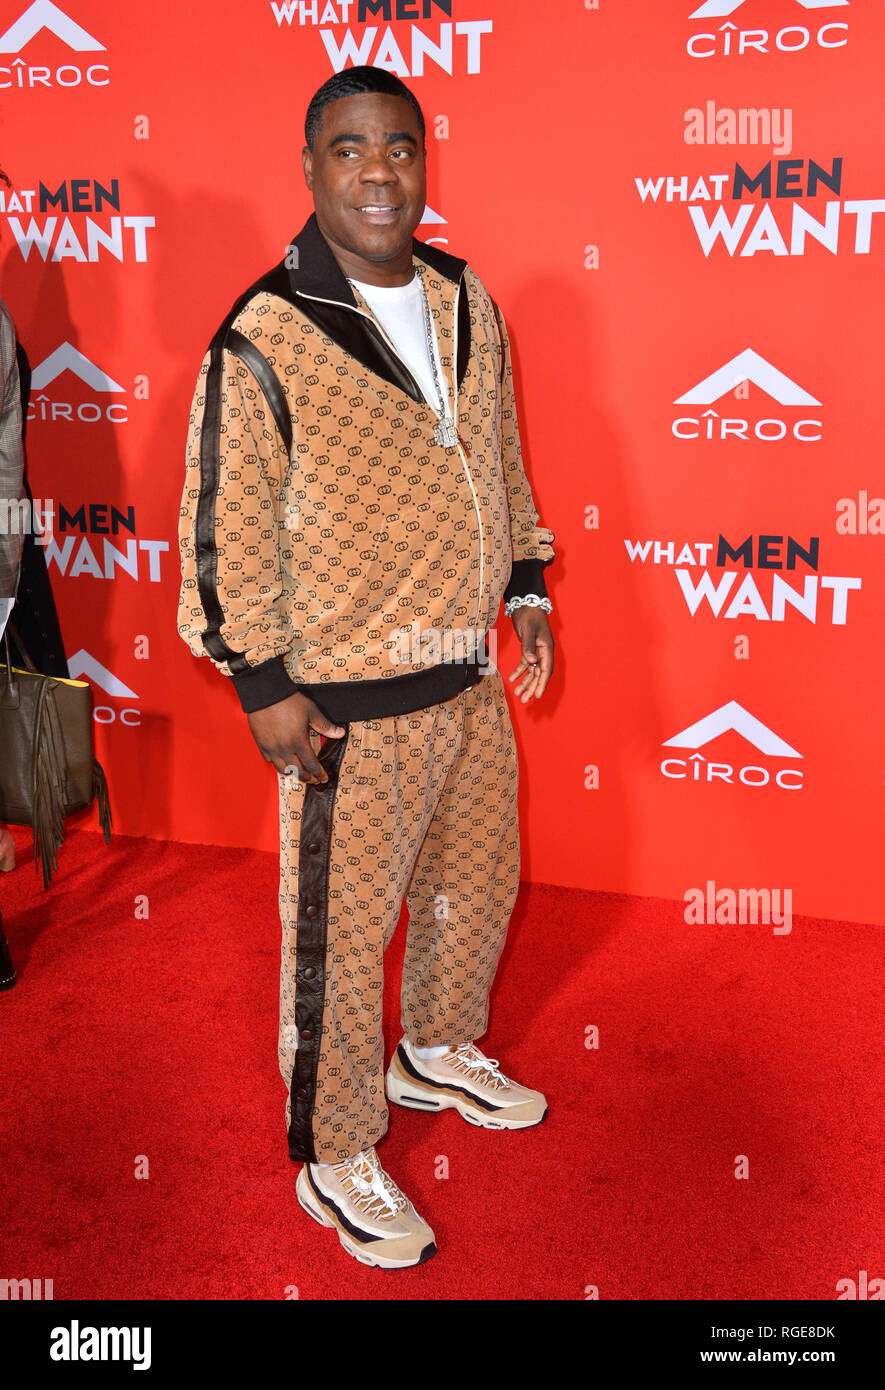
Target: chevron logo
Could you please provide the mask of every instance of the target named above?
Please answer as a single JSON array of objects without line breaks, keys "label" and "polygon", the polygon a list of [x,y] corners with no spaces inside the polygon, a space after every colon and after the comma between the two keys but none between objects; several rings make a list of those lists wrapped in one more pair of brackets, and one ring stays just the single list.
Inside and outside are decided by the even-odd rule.
[{"label": "chevron logo", "polygon": [[125,388],[111,378],[71,344],[65,341],[33,369],[31,384],[33,390],[43,390],[66,370],[70,371],[96,392],[125,393]]},{"label": "chevron logo", "polygon": [[[725,17],[732,14],[744,4],[746,0],[706,0],[703,4],[689,16],[693,19]],[[804,10],[816,10],[840,7],[845,7],[849,4],[849,0],[797,0]]]},{"label": "chevron logo", "polygon": [[428,224],[445,224],[447,219],[426,204],[419,225]]},{"label": "chevron logo", "polygon": [[732,731],[736,732],[765,755],[800,758],[804,757],[733,699],[713,712],[664,742],[663,746],[697,749],[724,733]]},{"label": "chevron logo", "polygon": [[102,689],[107,695],[115,698],[138,699],[138,695],[115,676],[84,649],[80,650],[67,660],[71,679],[87,679]]},{"label": "chevron logo", "polygon": [[690,404],[709,405],[745,381],[750,381],[781,405],[794,406],[821,405],[818,400],[752,349],[747,348],[675,400],[674,404]]},{"label": "chevron logo", "polygon": [[35,0],[0,37],[0,53],[20,52],[41,30],[48,29],[73,50],[80,52],[105,50],[105,46],[74,21],[50,0]]}]

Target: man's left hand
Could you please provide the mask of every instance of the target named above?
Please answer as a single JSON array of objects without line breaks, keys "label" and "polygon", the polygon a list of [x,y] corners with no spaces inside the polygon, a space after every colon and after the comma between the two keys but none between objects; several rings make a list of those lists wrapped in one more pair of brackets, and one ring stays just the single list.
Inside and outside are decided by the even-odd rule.
[{"label": "man's left hand", "polygon": [[522,674],[522,679],[513,692],[525,703],[542,695],[552,674],[554,645],[547,614],[539,607],[525,606],[512,611],[511,618],[521,645],[521,660],[508,679],[511,683]]}]

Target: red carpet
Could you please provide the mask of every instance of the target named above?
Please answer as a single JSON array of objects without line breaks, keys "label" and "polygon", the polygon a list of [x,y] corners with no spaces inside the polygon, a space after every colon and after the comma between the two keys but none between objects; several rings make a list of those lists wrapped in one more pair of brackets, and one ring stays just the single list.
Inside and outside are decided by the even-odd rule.
[{"label": "red carpet", "polygon": [[[362,1268],[297,1207],[283,1124],[285,1092],[275,1061],[278,967],[277,864],[273,855],[117,837],[107,849],[95,832],[73,832],[61,852],[59,878],[44,895],[19,830],[20,866],[0,880],[0,904],[20,983],[1,998],[4,1206],[0,1278],[53,1279],[55,1299],[284,1299],[295,1285],[300,1299],[583,1299],[592,1284],[602,1299],[836,1298],[840,1279],[885,1276],[883,1229],[883,1089],[885,1018],[881,928],[796,918],[789,937],[762,926],[686,926],[682,904],[524,884],[514,915],[483,1048],[516,1077],[547,1092],[551,1114],[541,1127],[515,1134],[477,1131],[451,1112],[435,1118],[392,1107],[390,1133],[379,1149],[382,1160],[436,1230],[439,1254],[413,1271]],[[404,918],[389,954],[387,1041],[393,1047]],[[749,1180],[733,1176],[738,1155],[749,1158]],[[589,1025],[599,1027],[599,1050],[583,1045]],[[135,1178],[141,1155],[149,1163],[149,1178]],[[146,897],[150,916],[135,916]]]}]

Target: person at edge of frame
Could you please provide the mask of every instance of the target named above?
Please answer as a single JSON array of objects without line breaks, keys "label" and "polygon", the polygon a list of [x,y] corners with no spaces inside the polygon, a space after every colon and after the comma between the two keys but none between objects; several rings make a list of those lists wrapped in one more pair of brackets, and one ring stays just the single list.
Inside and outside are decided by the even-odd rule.
[{"label": "person at edge of frame", "polygon": [[[15,325],[6,304],[0,301],[0,508],[3,514],[0,529],[0,660],[5,660],[3,638],[8,620],[15,604],[24,536],[21,527],[13,523],[14,513],[23,494],[24,454],[22,431],[22,409]],[[13,988],[18,980],[4,931],[0,912],[0,992]],[[0,872],[9,872],[15,867],[15,842],[8,828],[0,823]],[[0,173],[0,179],[8,183],[7,175]]]}]

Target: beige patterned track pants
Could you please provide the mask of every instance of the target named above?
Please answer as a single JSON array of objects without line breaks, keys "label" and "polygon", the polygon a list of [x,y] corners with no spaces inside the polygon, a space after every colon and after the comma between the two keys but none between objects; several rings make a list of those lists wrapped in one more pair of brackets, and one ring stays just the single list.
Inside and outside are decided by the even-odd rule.
[{"label": "beige patterned track pants", "polygon": [[[405,894],[409,915],[401,1000],[403,1030],[414,1045],[456,1044],[481,1038],[488,1026],[488,996],[503,947],[519,883],[518,772],[515,742],[502,677],[492,666],[476,684],[447,701],[410,713],[348,724],[343,738],[327,740],[318,755],[331,780],[320,787],[279,776],[281,845],[280,910],[282,928],[279,1064],[289,1091],[286,1113],[290,1158],[301,1161],[337,1162],[377,1143],[387,1131],[382,1022],[383,955],[395,929]],[[310,734],[315,753],[320,736]]]}]

